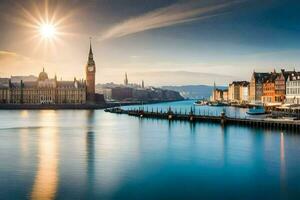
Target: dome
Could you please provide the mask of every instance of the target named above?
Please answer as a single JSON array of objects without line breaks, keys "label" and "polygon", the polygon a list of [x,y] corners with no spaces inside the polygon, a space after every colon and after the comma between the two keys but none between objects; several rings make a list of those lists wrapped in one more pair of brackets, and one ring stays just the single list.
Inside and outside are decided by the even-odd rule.
[{"label": "dome", "polygon": [[44,70],[44,67],[43,70],[39,75],[38,81],[39,79],[39,81],[43,81],[48,79],[48,75],[47,74]]}]

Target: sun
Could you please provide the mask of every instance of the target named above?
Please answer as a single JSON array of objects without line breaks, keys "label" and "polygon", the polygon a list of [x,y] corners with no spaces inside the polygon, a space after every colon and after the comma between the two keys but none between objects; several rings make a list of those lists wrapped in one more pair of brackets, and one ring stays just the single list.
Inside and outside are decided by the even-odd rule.
[{"label": "sun", "polygon": [[42,47],[42,52],[48,55],[50,51],[51,52],[58,53],[57,49],[59,45],[61,46],[66,44],[67,39],[73,37],[77,37],[80,35],[77,33],[72,31],[77,24],[75,17],[81,13],[79,8],[75,7],[69,7],[69,1],[34,0],[30,0],[30,3],[17,3],[15,4],[17,12],[15,16],[11,16],[11,21],[19,25],[23,26],[22,33],[24,33],[24,41],[21,41],[28,45],[32,45],[32,52],[40,52]]},{"label": "sun", "polygon": [[55,25],[51,24],[41,24],[39,28],[40,35],[44,38],[48,38],[49,39],[55,37],[57,32],[56,29]]}]

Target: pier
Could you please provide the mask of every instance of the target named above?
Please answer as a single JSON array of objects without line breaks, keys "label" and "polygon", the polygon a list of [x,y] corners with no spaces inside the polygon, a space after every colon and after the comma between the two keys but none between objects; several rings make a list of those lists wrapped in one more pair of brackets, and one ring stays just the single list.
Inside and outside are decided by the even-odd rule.
[{"label": "pier", "polygon": [[192,109],[188,112],[183,113],[174,111],[170,108],[166,111],[162,111],[162,109],[157,109],[156,111],[152,110],[150,111],[142,109],[130,109],[128,110],[120,108],[109,108],[104,111],[117,114],[124,114],[141,118],[152,118],[168,120],[177,120],[193,122],[203,122],[218,123],[224,126],[224,125],[229,124],[242,125],[261,128],[272,128],[290,130],[296,131],[300,131],[300,120],[285,120],[268,118],[262,119],[258,119],[235,117],[231,117],[227,116],[225,111],[218,115],[211,115],[208,113],[202,113],[196,114]]}]

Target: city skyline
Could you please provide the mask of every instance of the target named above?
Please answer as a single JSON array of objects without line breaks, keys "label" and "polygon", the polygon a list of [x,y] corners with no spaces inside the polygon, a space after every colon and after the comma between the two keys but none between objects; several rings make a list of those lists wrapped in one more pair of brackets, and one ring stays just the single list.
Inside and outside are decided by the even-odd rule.
[{"label": "city skyline", "polygon": [[[61,1],[12,1],[3,0],[0,6],[1,15],[0,24],[4,28],[0,30],[0,34],[3,38],[0,44],[0,77],[7,77],[11,75],[23,75],[38,74],[44,66],[52,77],[55,73],[61,74],[63,78],[71,80],[75,76],[79,78],[84,77],[83,67],[86,63],[89,37],[93,37],[94,53],[98,71],[96,78],[96,83],[104,83],[108,82],[123,83],[124,73],[128,73],[130,81],[137,82],[144,80],[147,84],[156,86],[165,85],[212,84],[214,80],[220,85],[225,85],[234,80],[248,79],[253,70],[264,71],[278,70],[282,68],[293,70],[299,66],[299,26],[297,22],[300,16],[297,12],[299,5],[296,1],[283,2],[276,0],[271,2],[251,1],[178,1],[172,0],[142,1],[106,1],[102,0],[94,1],[73,1],[69,0]],[[36,22],[46,21],[47,17],[56,26],[54,30],[46,26],[42,26]],[[50,33],[55,31],[55,37],[51,38],[44,38]]]}]

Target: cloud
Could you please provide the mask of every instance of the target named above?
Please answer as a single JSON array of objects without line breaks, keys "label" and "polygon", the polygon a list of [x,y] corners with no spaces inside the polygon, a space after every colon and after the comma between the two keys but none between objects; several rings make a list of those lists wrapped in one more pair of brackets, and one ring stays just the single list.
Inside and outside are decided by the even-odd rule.
[{"label": "cloud", "polygon": [[17,54],[17,53],[6,51],[0,51],[0,61],[13,58],[21,58],[24,57]]},{"label": "cloud", "polygon": [[14,74],[20,75],[22,74],[26,74],[28,73],[28,69],[32,70],[35,69],[35,66],[38,66],[39,62],[30,58],[14,52],[6,51],[0,51],[0,76],[8,76]]},{"label": "cloud", "polygon": [[0,62],[7,62],[5,61],[10,62],[36,62],[36,60],[34,60],[28,57],[14,52],[8,51],[0,51]]},{"label": "cloud", "polygon": [[131,18],[112,27],[102,34],[99,40],[104,40],[108,39],[121,37],[132,34],[145,31],[147,30],[160,28],[197,20],[201,20],[212,17],[217,16],[225,13],[215,13],[220,10],[241,2],[243,2],[240,0],[221,3],[215,5],[202,7],[199,1],[194,1],[186,3],[178,3],[162,8],[149,12],[143,15],[137,17]]}]

